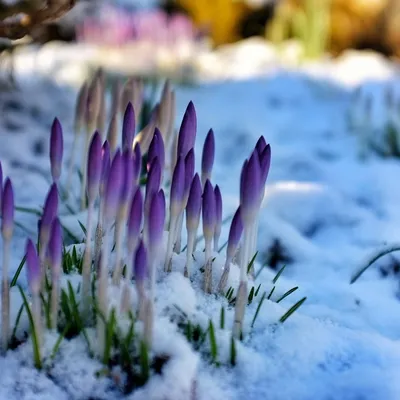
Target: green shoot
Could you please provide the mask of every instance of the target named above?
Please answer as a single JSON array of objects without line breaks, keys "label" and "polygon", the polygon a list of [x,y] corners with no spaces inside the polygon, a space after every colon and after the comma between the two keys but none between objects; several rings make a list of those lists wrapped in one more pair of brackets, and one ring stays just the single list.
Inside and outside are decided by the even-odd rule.
[{"label": "green shoot", "polygon": [[13,277],[10,284],[10,287],[12,287],[16,285],[20,274],[24,265],[25,265],[26,259],[26,254],[21,261],[16,271],[16,272]]},{"label": "green shoot", "polygon": [[254,286],[253,286],[250,291],[250,292],[248,296],[248,305],[250,305],[252,303],[254,296],[255,291]]},{"label": "green shoot", "polygon": [[21,294],[23,301],[23,303],[27,312],[32,336],[33,351],[34,363],[35,367],[40,370],[42,367],[41,355],[40,352],[39,343],[35,326],[34,320],[25,294],[21,286],[18,285],[19,290]]},{"label": "green shoot", "polygon": [[247,274],[249,274],[252,269],[253,265],[258,254],[258,250],[253,256],[249,264],[248,263]]},{"label": "green shoot", "polygon": [[306,301],[307,297],[305,297],[300,300],[294,305],[281,317],[279,321],[282,323],[284,323],[299,307]]},{"label": "green shoot", "polygon": [[220,318],[220,329],[222,329],[222,331],[225,327],[225,308],[223,307],[221,307]]},{"label": "green shoot", "polygon": [[150,373],[149,355],[147,346],[144,340],[141,340],[140,345],[140,359],[141,375],[144,382],[145,382],[149,379]]},{"label": "green shoot", "polygon": [[115,333],[117,322],[115,309],[113,308],[111,311],[109,320],[107,322],[105,328],[106,332],[105,337],[105,344],[103,358],[103,364],[108,365],[111,355],[112,346],[114,333]]},{"label": "green shoot", "polygon": [[211,320],[209,322],[209,327],[208,332],[209,330],[210,347],[211,357],[212,363],[217,363],[218,351],[218,349],[215,334],[214,326]]},{"label": "green shoot", "polygon": [[236,344],[235,340],[233,336],[231,336],[230,356],[230,364],[233,366],[237,365],[236,364]]},{"label": "green shoot", "polygon": [[276,284],[279,278],[285,269],[286,267],[286,263],[278,272],[273,279],[272,282],[275,285]]},{"label": "green shoot", "polygon": [[266,292],[264,292],[260,301],[256,310],[256,312],[254,316],[251,324],[251,328],[253,328],[256,320],[258,316],[259,312],[264,301],[266,296]]},{"label": "green shoot", "polygon": [[287,297],[298,289],[298,287],[295,287],[289,290],[285,293],[277,300],[276,299],[276,303],[278,303],[285,299]]}]

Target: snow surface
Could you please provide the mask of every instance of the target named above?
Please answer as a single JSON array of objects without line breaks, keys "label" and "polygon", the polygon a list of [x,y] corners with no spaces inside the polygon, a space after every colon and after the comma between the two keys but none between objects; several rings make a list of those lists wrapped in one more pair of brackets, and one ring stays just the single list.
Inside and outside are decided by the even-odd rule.
[{"label": "snow surface", "polygon": [[[165,308],[176,305],[206,328],[210,316],[217,327],[223,300],[204,295],[199,288],[199,273],[195,274],[192,286],[182,276],[184,255],[175,256],[172,274],[166,276],[160,271],[157,298],[156,347],[176,356],[163,375],[157,377],[142,389],[130,395],[129,399],[190,399],[353,400],[398,400],[400,396],[400,357],[399,280],[391,275],[384,280],[375,265],[354,285],[349,285],[350,277],[370,253],[383,244],[397,241],[400,222],[400,188],[395,182],[400,173],[400,161],[392,158],[382,159],[372,153],[365,159],[360,159],[358,137],[349,133],[346,116],[352,105],[354,87],[376,81],[371,92],[379,98],[386,85],[396,81],[396,67],[376,56],[351,54],[338,61],[324,61],[296,69],[292,67],[286,69],[270,60],[271,69],[264,62],[253,64],[248,61],[258,45],[249,42],[230,48],[230,53],[214,54],[216,70],[203,76],[217,81],[195,86],[177,87],[177,125],[189,100],[193,100],[198,114],[197,162],[199,166],[202,144],[209,127],[215,130],[217,151],[213,182],[220,185],[224,202],[224,216],[232,215],[238,203],[239,175],[242,163],[262,133],[272,145],[272,164],[260,219],[258,269],[275,241],[279,241],[287,261],[287,267],[273,296],[275,300],[294,285],[300,289],[282,302],[265,301],[254,327],[249,328],[258,303],[254,302],[246,311],[245,340],[237,346],[237,365],[234,369],[225,366],[211,367],[190,348],[168,320]],[[0,155],[6,175],[12,176],[18,205],[40,207],[47,191],[49,178],[48,145],[49,128],[54,116],[59,116],[65,132],[65,149],[68,156],[72,141],[72,118],[76,89],[59,85],[44,77],[54,65],[50,59],[29,63],[26,54],[17,62],[17,75],[23,84],[18,92],[1,92]],[[85,343],[81,338],[63,342],[48,373],[39,373],[33,368],[30,342],[0,360],[0,399],[116,399],[120,397],[113,389],[113,378],[94,378],[101,364],[87,356]],[[229,340],[233,317],[231,309],[226,311],[226,330],[216,330],[221,362],[229,357]],[[26,232],[17,227],[13,244],[13,273],[23,255]],[[299,310],[282,325],[277,322],[290,306],[305,295],[308,299]],[[79,81],[83,74],[79,65],[75,67],[76,74],[48,74],[63,84]],[[15,218],[31,233],[36,229],[36,218],[18,211]],[[268,293],[275,272],[266,266],[257,280]],[[223,254],[215,260],[215,283],[224,261]],[[389,256],[376,264],[387,269],[395,261]],[[50,349],[56,339],[50,333],[46,339],[46,349]],[[15,315],[20,304],[18,293],[13,293]],[[237,284],[237,270],[233,268],[230,279],[233,285]],[[200,266],[202,254],[200,250],[195,256]],[[223,237],[227,236],[227,224],[223,229]]]}]

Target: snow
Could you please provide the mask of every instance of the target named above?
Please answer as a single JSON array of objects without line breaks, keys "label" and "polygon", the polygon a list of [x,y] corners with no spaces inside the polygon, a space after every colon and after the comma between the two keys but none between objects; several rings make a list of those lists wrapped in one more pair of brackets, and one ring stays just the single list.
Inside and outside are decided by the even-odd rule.
[{"label": "snow", "polygon": [[[228,366],[233,310],[227,307],[227,301],[201,292],[201,272],[195,272],[192,285],[182,276],[185,254],[174,255],[173,272],[167,276],[160,265],[156,295],[155,351],[168,353],[172,358],[162,375],[156,376],[145,386],[125,398],[132,399],[202,399],[343,400],[396,400],[400,398],[398,374],[400,362],[399,280],[391,274],[383,280],[378,267],[388,267],[393,261],[388,255],[370,268],[356,284],[349,284],[352,274],[371,253],[384,244],[398,242],[400,188],[393,182],[400,173],[399,159],[382,158],[368,148],[366,158],[360,158],[360,133],[350,131],[346,115],[355,108],[354,91],[360,84],[376,100],[376,125],[385,120],[382,92],[397,79],[397,67],[375,54],[350,53],[338,60],[324,60],[310,64],[284,67],[268,46],[260,54],[261,43],[248,41],[208,55],[197,73],[202,85],[177,87],[177,125],[189,100],[193,100],[198,114],[197,168],[204,139],[211,126],[215,131],[217,152],[212,181],[220,185],[224,202],[224,217],[233,214],[239,202],[238,190],[241,165],[262,133],[272,145],[272,164],[259,223],[257,271],[261,266],[274,241],[278,240],[288,261],[279,261],[277,269],[287,262],[287,266],[270,301],[265,300],[254,326],[250,326],[262,292],[270,292],[275,271],[265,266],[254,285],[261,283],[261,293],[246,310],[245,340],[237,345],[237,364],[235,368]],[[5,171],[13,180],[18,205],[39,208],[49,187],[48,134],[53,116],[59,116],[64,129],[66,155],[72,146],[72,117],[76,90],[73,86],[84,78],[88,67],[85,59],[77,60],[77,49],[55,48],[40,52],[35,63],[32,50],[16,56],[17,76],[23,84],[18,92],[1,92],[0,155]],[[33,367],[30,340],[0,360],[0,399],[95,399],[124,398],[114,383],[123,378],[116,370],[113,377],[95,377],[103,364],[88,356],[84,339],[63,340],[54,361],[40,374]],[[190,347],[169,317],[181,315],[179,309],[206,329],[210,317],[216,328],[220,367],[212,366]],[[23,256],[26,232],[17,227],[14,237],[12,274]],[[84,212],[74,217],[63,215],[61,221],[82,239],[78,219],[85,224],[86,217]],[[16,218],[32,235],[36,228],[36,217],[17,211]],[[283,325],[278,320],[293,304],[304,296],[308,299]],[[223,251],[214,262],[213,288],[217,283],[225,260]],[[18,291],[13,292],[12,322],[21,304]],[[236,288],[238,283],[238,269],[232,265],[229,284]],[[274,301],[295,285],[300,289],[278,304]],[[219,329],[219,319],[222,305],[226,310],[226,329]],[[193,271],[201,266],[204,255],[199,246]],[[48,334],[45,347],[48,353],[57,338]],[[226,237],[229,227],[227,223],[223,228],[221,244]],[[60,54],[57,63],[51,58],[58,50]],[[25,314],[20,326],[28,326]],[[26,283],[23,271],[20,284]],[[253,54],[257,62],[249,62]]]}]

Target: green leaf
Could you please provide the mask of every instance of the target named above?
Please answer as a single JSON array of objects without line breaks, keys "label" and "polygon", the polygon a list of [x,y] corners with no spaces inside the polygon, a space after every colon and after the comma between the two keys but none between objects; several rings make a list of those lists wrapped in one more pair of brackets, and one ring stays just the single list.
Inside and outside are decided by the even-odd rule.
[{"label": "green leaf", "polygon": [[140,358],[141,376],[144,382],[145,382],[149,379],[150,373],[149,357],[147,344],[146,344],[144,340],[141,340],[140,345]]},{"label": "green leaf", "polygon": [[306,301],[307,297],[305,297],[300,300],[294,305],[281,317],[279,321],[282,323],[284,323],[299,307]]},{"label": "green leaf", "polygon": [[279,303],[280,302],[298,289],[298,287],[295,287],[289,290],[285,293],[277,300],[276,299],[276,303]]},{"label": "green leaf", "polygon": [[269,301],[271,297],[275,290],[276,286],[273,286],[267,298]]},{"label": "green leaf", "polygon": [[210,345],[211,359],[213,363],[217,363],[218,349],[216,340],[214,327],[212,322],[210,319],[209,324],[209,330],[208,328],[209,333]]},{"label": "green leaf", "polygon": [[259,312],[264,301],[266,296],[266,292],[264,292],[260,301],[257,308],[251,324],[251,328],[253,328],[256,320],[258,316]]},{"label": "green leaf", "polygon": [[220,329],[222,329],[222,331],[225,327],[225,308],[223,307],[221,307],[220,318]]},{"label": "green leaf", "polygon": [[114,308],[112,308],[109,320],[105,326],[105,344],[103,356],[103,364],[108,365],[111,355],[113,337],[116,327],[116,313]]},{"label": "green leaf", "polygon": [[17,281],[21,272],[22,269],[26,261],[26,254],[21,261],[16,271],[16,272],[13,277],[10,284],[10,287],[14,287],[17,283]]},{"label": "green leaf", "polygon": [[22,314],[24,306],[24,304],[22,304],[19,309],[16,319],[15,325],[13,329],[12,336],[10,337],[15,338],[16,338],[16,334],[18,327]]},{"label": "green leaf", "polygon": [[254,296],[254,297],[258,297],[257,296],[261,287],[261,285],[260,283],[256,290]]},{"label": "green leaf", "polygon": [[398,251],[400,250],[400,246],[396,246],[390,245],[389,246],[384,248],[380,250],[369,260],[367,264],[356,272],[352,277],[350,281],[350,285],[357,281],[362,274],[376,261],[380,258],[384,256],[393,252]]},{"label": "green leaf", "polygon": [[277,282],[279,278],[285,269],[286,267],[286,263],[278,272],[272,281],[273,284],[275,285]]},{"label": "green leaf", "polygon": [[253,286],[250,291],[249,295],[248,296],[248,304],[249,306],[252,302],[254,297],[254,293],[255,291],[254,286]]},{"label": "green leaf", "polygon": [[283,315],[279,321],[279,322],[283,323],[299,308],[307,299],[307,297],[303,297],[302,299],[297,302],[294,306],[290,307],[288,311]]},{"label": "green leaf", "polygon": [[236,353],[237,355],[236,348],[236,344],[235,340],[233,336],[231,336],[230,354],[230,363],[233,367],[234,366],[236,365]]},{"label": "green leaf", "polygon": [[24,207],[19,206],[15,206],[15,211],[25,213],[32,214],[41,217],[42,215],[42,211],[39,210],[34,208]]},{"label": "green leaf", "polygon": [[78,220],[78,222],[83,233],[84,233],[85,237],[87,236],[87,232],[86,227],[81,223],[82,222]]},{"label": "green leaf", "polygon": [[41,357],[38,339],[33,317],[25,294],[21,286],[18,285],[19,290],[21,294],[25,308],[27,312],[31,330],[33,349],[34,365],[39,371],[42,367]]},{"label": "green leaf", "polygon": [[249,274],[252,268],[256,258],[258,254],[258,251],[257,251],[252,258],[249,264],[248,263],[247,274]]},{"label": "green leaf", "polygon": [[52,360],[54,360],[55,357],[64,338],[68,331],[70,327],[69,324],[67,324],[64,329],[62,333],[59,336],[55,344],[51,353],[50,358]]}]

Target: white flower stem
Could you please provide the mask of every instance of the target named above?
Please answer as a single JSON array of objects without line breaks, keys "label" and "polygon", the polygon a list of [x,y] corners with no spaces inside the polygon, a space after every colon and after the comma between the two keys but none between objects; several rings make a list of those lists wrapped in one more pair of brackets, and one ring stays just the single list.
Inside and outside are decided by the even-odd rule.
[{"label": "white flower stem", "polygon": [[205,241],[205,257],[204,278],[204,284],[203,288],[205,293],[211,293],[212,291],[212,238],[207,238],[206,236]]},{"label": "white flower stem", "polygon": [[125,221],[127,212],[127,206],[121,206],[118,212],[118,214],[115,228],[116,256],[115,266],[113,274],[113,282],[115,285],[119,285],[121,279],[122,273],[122,258],[121,254],[122,252],[122,248],[123,230],[124,226],[123,222]]},{"label": "white flower stem", "polygon": [[172,268],[172,258],[173,248],[175,236],[177,221],[177,216],[171,213],[170,226],[168,237],[167,249],[166,254],[165,264],[164,268],[165,272],[171,272]]},{"label": "white flower stem", "polygon": [[86,196],[87,174],[87,165],[88,151],[91,134],[88,133],[90,132],[86,132],[85,139],[85,143],[82,156],[82,174],[81,195],[81,209],[84,210],[86,206]]},{"label": "white flower stem", "polygon": [[244,319],[245,309],[247,298],[247,281],[241,281],[238,290],[236,298],[235,312],[234,317],[233,336],[238,339],[241,337],[243,329],[243,323]]},{"label": "white flower stem", "polygon": [[39,254],[39,260],[41,272],[41,292],[44,293],[46,288],[46,276],[47,272],[46,257],[46,252],[48,243],[47,239],[46,241],[43,241],[43,243],[40,243]]},{"label": "white flower stem", "polygon": [[94,205],[93,201],[91,201],[88,208],[87,220],[86,231],[86,243],[83,261],[82,272],[82,291],[83,311],[84,319],[88,318],[90,307],[91,268],[92,260],[91,252],[92,232],[93,217]]},{"label": "white flower stem", "polygon": [[102,203],[100,198],[100,204],[98,210],[98,220],[96,228],[95,239],[95,255],[94,257],[95,267],[98,265],[100,256],[103,239],[103,234],[104,234],[102,225]]},{"label": "white flower stem", "polygon": [[75,161],[75,155],[77,152],[78,140],[80,136],[79,132],[75,132],[73,141],[72,152],[71,157],[69,162],[67,180],[65,188],[65,194],[67,199],[69,197],[70,189],[72,182],[73,173]]},{"label": "white flower stem", "polygon": [[10,252],[10,246],[11,244],[9,239],[5,239],[3,246],[3,255],[2,288],[2,306],[1,341],[1,347],[3,354],[7,351],[8,347],[9,338],[10,332],[10,305],[9,290],[8,275]]},{"label": "white flower stem", "polygon": [[37,339],[37,344],[39,349],[41,348],[42,340],[42,331],[41,310],[41,302],[40,298],[39,293],[34,293],[32,297],[32,313],[33,321]]},{"label": "white flower stem", "polygon": [[58,320],[59,298],[59,277],[54,277],[53,280],[52,284],[51,299],[51,312],[50,329],[58,330],[57,329]]},{"label": "white flower stem", "polygon": [[176,229],[175,241],[174,248],[174,252],[178,254],[180,253],[181,249],[182,231],[184,215],[184,214],[183,210],[179,215]]},{"label": "white flower stem", "polygon": [[226,261],[224,266],[224,270],[221,277],[217,288],[217,292],[223,295],[225,293],[225,289],[227,284],[228,279],[230,270],[230,264],[232,260],[232,258],[227,256]]},{"label": "white flower stem", "polygon": [[194,243],[196,238],[195,232],[193,230],[189,230],[188,233],[188,239],[186,253],[186,264],[184,270],[184,276],[189,278],[191,273],[191,268],[193,260]]},{"label": "white flower stem", "polygon": [[[107,265],[109,254],[109,233],[107,228],[107,232],[104,239],[102,256],[101,259],[100,271],[100,275],[98,279],[98,293],[97,298],[99,310],[103,315],[107,319],[107,304],[108,298],[107,294],[108,278],[108,270]],[[98,346],[98,354],[100,355],[104,353],[105,339],[105,326],[104,322],[100,316],[97,316],[97,324]]]}]

